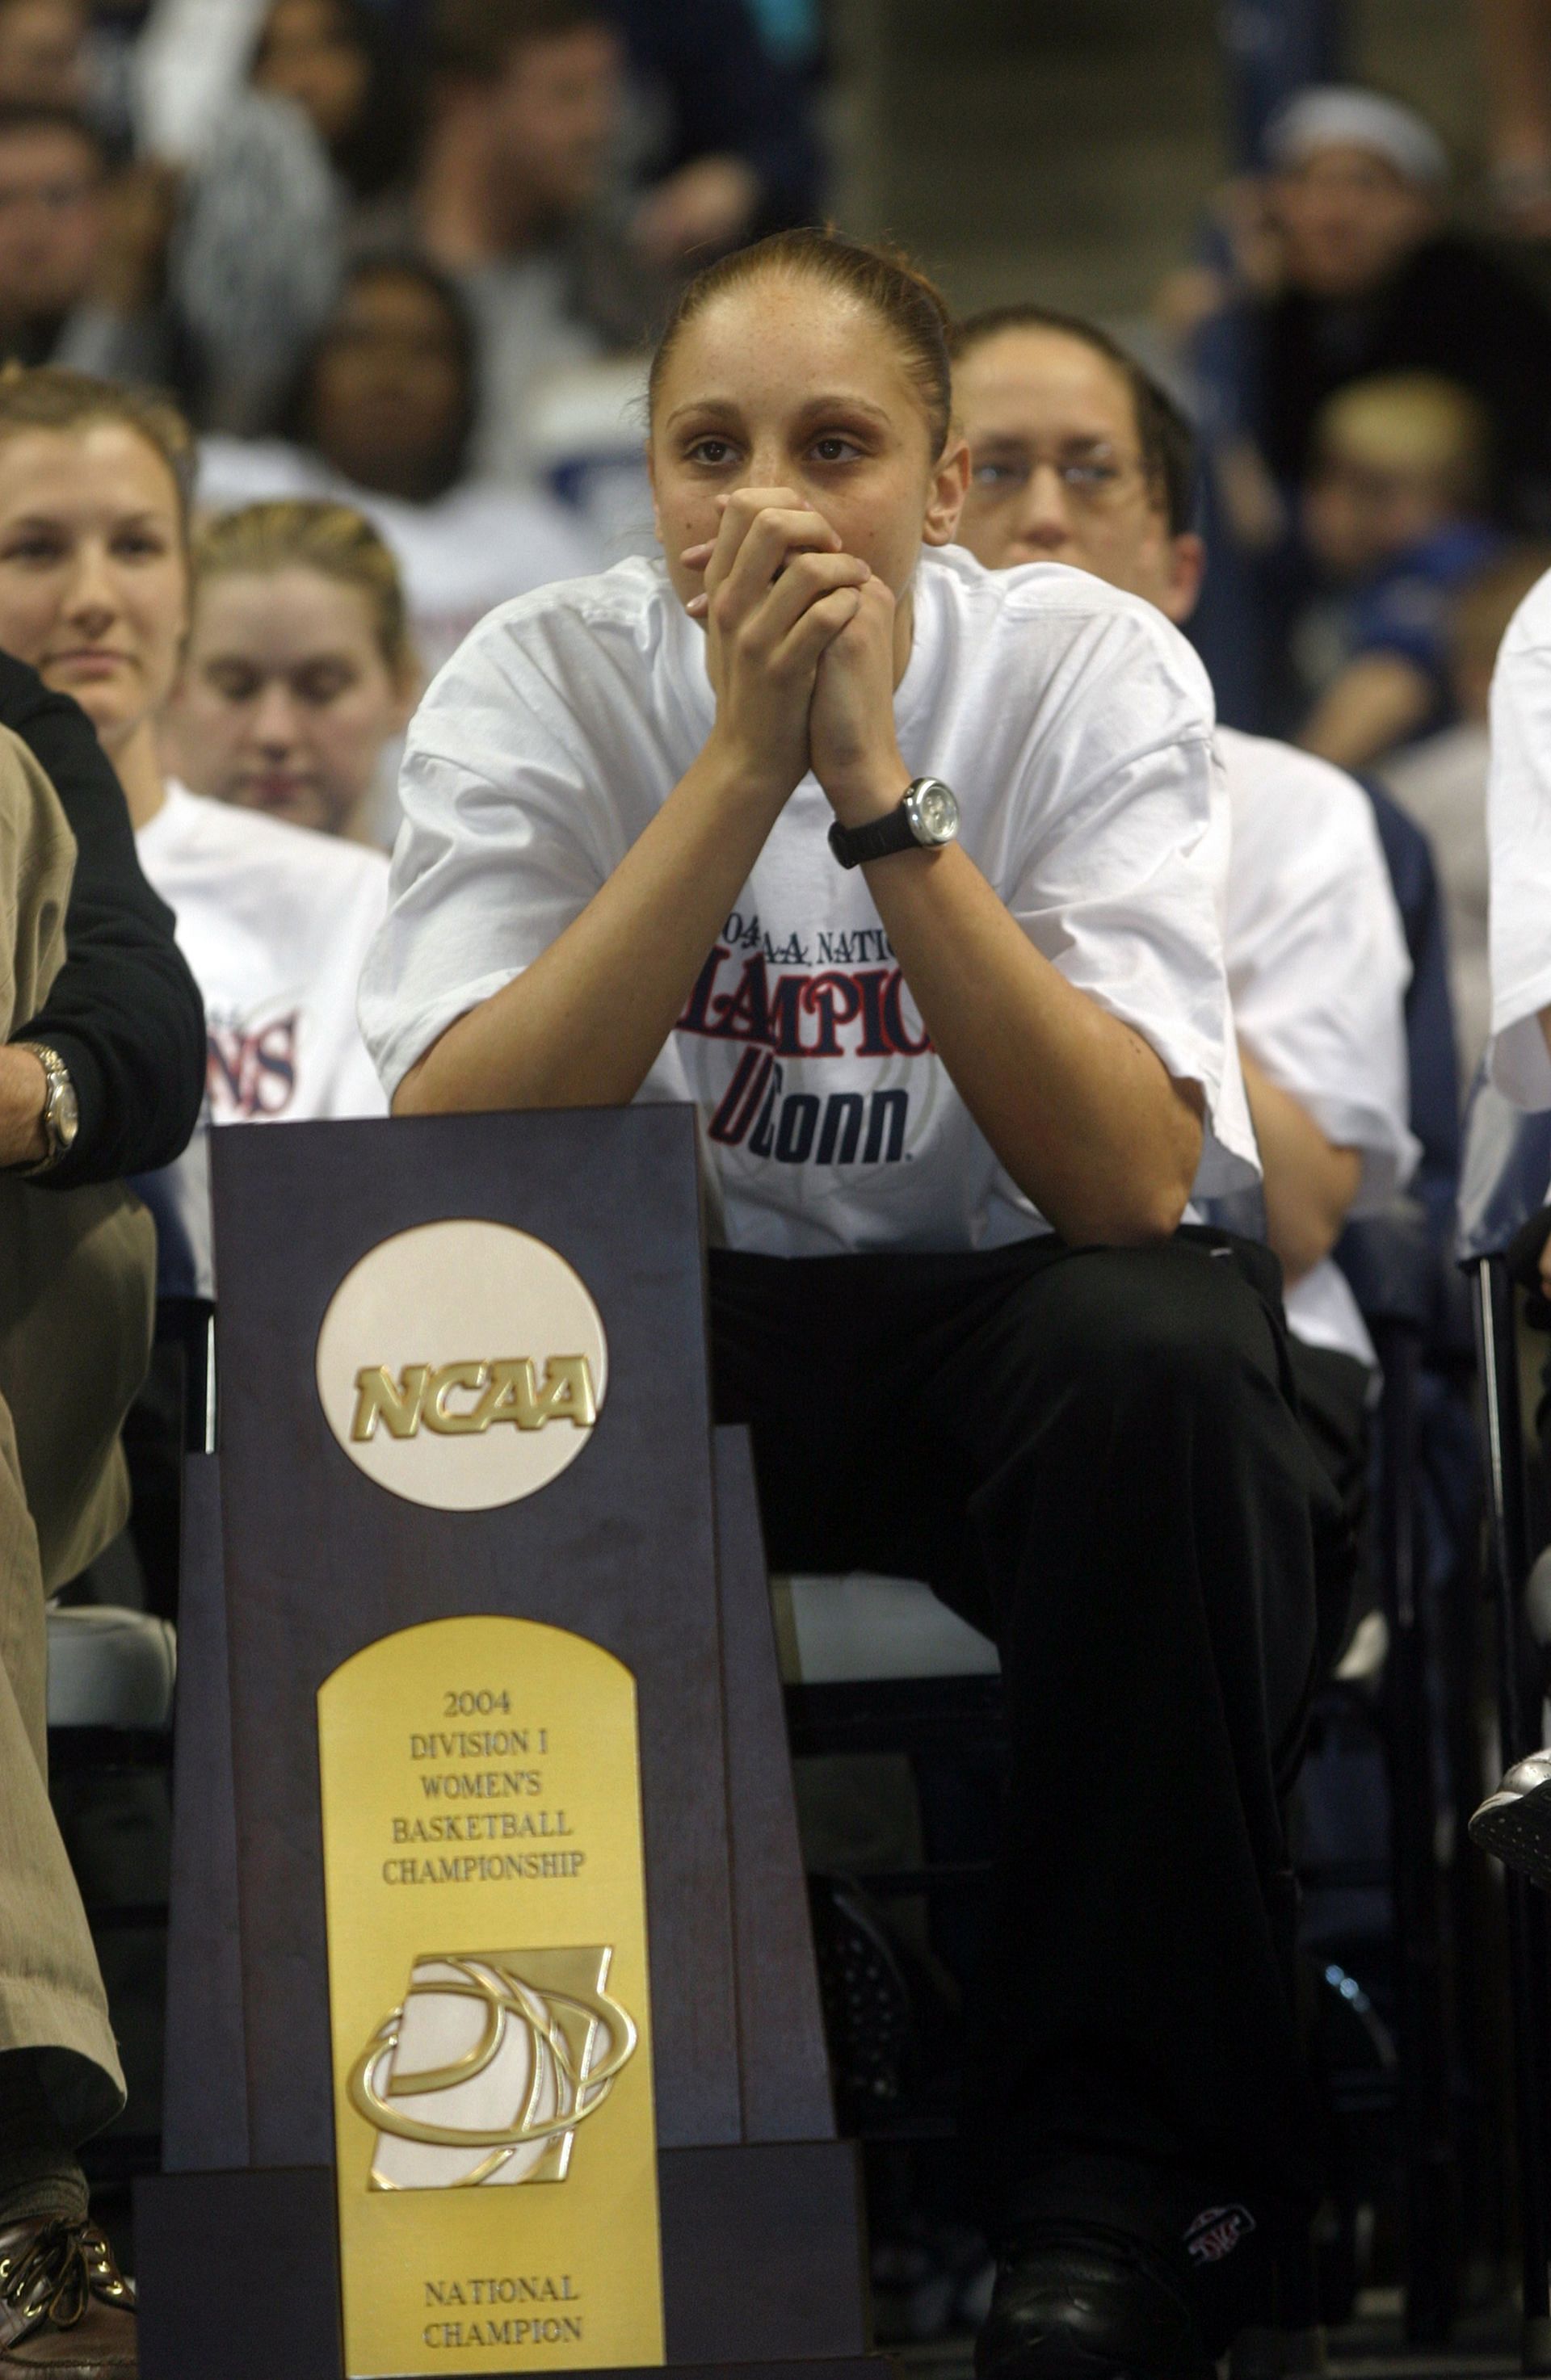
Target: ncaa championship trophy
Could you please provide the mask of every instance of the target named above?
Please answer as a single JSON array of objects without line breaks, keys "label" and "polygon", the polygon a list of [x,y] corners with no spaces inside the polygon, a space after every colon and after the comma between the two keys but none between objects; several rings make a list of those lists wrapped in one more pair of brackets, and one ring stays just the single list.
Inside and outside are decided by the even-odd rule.
[{"label": "ncaa championship trophy", "polygon": [[214,1137],[220,1452],[190,1458],[186,1506],[164,2170],[136,2192],[145,2380],[342,2380],[668,2368],[864,2380],[865,2301],[856,2159],[835,2132],[751,1466],[743,1433],[712,1428],[695,1118],[687,1107],[292,1126]]}]

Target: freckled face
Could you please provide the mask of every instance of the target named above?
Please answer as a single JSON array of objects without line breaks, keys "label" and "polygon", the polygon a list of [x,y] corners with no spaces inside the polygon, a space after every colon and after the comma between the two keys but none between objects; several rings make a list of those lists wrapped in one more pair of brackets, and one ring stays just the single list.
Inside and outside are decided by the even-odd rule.
[{"label": "freckled face", "polygon": [[907,589],[923,540],[942,544],[952,537],[961,493],[952,493],[953,474],[935,456],[924,403],[885,324],[853,299],[806,281],[772,275],[718,298],[682,331],[666,362],[654,406],[650,451],[658,531],[675,591],[686,601],[702,588],[701,574],[684,572],[678,559],[681,549],[716,536],[721,516],[714,499],[744,488],[791,488],[839,532],[845,551],[864,561],[898,595]]}]

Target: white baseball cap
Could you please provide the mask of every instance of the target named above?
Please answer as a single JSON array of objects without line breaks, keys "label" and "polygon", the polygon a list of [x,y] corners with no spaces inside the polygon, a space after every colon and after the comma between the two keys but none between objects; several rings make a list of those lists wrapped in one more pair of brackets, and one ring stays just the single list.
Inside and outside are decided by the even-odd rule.
[{"label": "white baseball cap", "polygon": [[1336,146],[1358,147],[1378,154],[1406,181],[1429,189],[1439,189],[1449,177],[1448,157],[1441,140],[1421,115],[1400,103],[1358,86],[1314,86],[1301,92],[1275,115],[1265,132],[1265,152],[1270,164],[1282,171],[1299,166],[1322,149]]}]

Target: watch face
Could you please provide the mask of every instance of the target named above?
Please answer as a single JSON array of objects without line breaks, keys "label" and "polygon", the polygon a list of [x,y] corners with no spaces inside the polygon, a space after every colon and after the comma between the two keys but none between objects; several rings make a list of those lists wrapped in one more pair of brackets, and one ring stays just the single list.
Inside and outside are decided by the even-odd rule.
[{"label": "watch face", "polygon": [[935,780],[925,780],[910,794],[911,820],[918,841],[940,845],[954,840],[959,829],[959,814],[957,800],[948,785]]},{"label": "watch face", "polygon": [[59,1087],[57,1098],[53,1103],[53,1119],[61,1152],[67,1151],[75,1141],[79,1129],[79,1104],[73,1085],[67,1076]]}]

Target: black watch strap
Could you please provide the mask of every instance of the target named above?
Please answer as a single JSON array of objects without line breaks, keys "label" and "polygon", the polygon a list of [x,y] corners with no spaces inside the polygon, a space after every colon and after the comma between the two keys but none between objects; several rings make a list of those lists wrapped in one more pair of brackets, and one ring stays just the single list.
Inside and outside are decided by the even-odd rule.
[{"label": "black watch strap", "polygon": [[899,852],[917,847],[917,839],[903,802],[883,817],[856,828],[846,828],[837,819],[829,826],[828,840],[832,852],[840,865],[848,868]]}]

